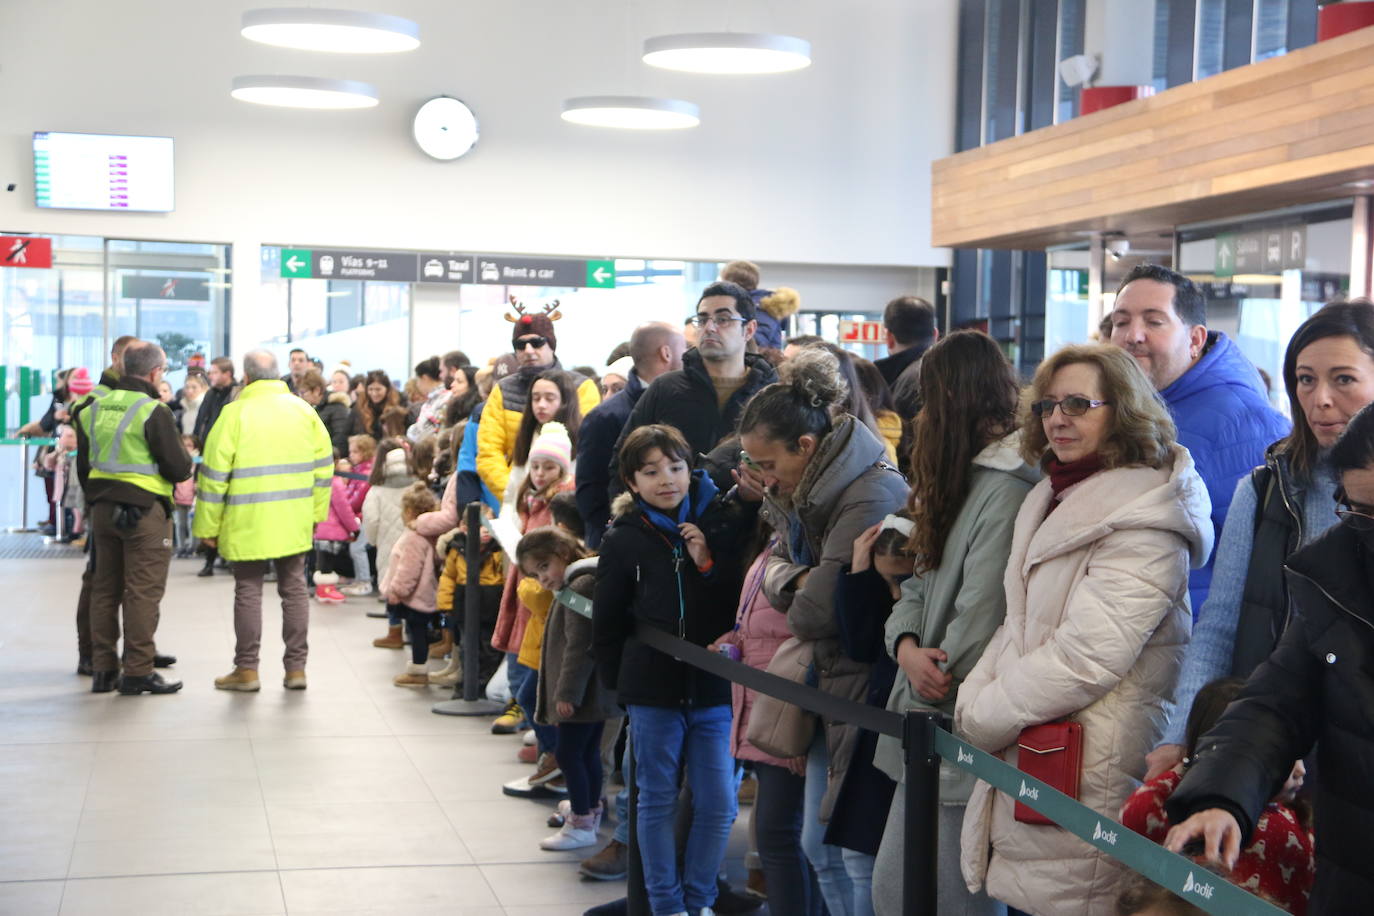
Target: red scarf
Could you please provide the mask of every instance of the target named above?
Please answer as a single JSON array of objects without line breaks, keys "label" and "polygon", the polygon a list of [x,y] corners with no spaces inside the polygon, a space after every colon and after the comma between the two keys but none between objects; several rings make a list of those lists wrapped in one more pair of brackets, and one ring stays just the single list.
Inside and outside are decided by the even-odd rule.
[{"label": "red scarf", "polygon": [[1055,499],[1051,504],[1050,511],[1057,507],[1060,495],[1067,489],[1103,469],[1100,457],[1096,452],[1072,462],[1062,463],[1052,456],[1047,460],[1046,467]]}]

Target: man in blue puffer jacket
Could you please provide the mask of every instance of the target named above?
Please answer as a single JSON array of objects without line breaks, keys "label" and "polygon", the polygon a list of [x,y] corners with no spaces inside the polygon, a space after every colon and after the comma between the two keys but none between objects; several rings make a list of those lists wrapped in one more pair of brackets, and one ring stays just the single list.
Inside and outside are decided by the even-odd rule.
[{"label": "man in blue puffer jacket", "polygon": [[[1178,441],[1189,450],[1211,498],[1214,535],[1219,538],[1238,478],[1264,463],[1265,448],[1287,434],[1291,423],[1270,405],[1258,372],[1229,337],[1206,328],[1205,298],[1200,288],[1181,274],[1157,265],[1143,263],[1131,271],[1119,288],[1112,315],[1111,342],[1131,352],[1164,399],[1178,427]],[[1208,593],[1214,560],[1210,557],[1206,565],[1191,572],[1188,586],[1195,619]]]}]

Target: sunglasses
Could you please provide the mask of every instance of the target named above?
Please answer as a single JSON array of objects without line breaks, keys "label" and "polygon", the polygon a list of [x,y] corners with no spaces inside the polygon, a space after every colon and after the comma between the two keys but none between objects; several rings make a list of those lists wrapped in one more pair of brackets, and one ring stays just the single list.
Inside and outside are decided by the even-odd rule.
[{"label": "sunglasses", "polygon": [[1090,399],[1078,396],[1070,396],[1058,401],[1048,398],[1032,403],[1030,407],[1032,414],[1039,419],[1045,419],[1052,415],[1056,407],[1067,417],[1075,417],[1082,416],[1090,409],[1110,405],[1109,401]]},{"label": "sunglasses", "polygon": [[519,339],[513,342],[513,347],[516,353],[528,348],[536,349],[541,349],[549,343],[548,339],[542,336],[533,336]]}]

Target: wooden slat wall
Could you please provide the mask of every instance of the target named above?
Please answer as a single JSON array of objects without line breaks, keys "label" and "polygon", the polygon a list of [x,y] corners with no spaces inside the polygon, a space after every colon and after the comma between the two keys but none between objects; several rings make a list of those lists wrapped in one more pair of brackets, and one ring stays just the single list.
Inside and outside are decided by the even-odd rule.
[{"label": "wooden slat wall", "polygon": [[1142,232],[1166,230],[1183,223],[1238,215],[1304,202],[1353,196],[1346,182],[1374,179],[1374,28],[1369,28],[1107,110],[948,157],[933,164],[933,243],[940,247],[1037,249],[1078,239],[1088,231]]}]

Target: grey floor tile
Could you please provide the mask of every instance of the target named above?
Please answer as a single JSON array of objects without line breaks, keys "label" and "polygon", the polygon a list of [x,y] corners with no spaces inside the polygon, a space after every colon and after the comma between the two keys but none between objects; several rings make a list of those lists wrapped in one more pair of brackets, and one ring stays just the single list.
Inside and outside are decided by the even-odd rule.
[{"label": "grey floor tile", "polygon": [[515,906],[582,905],[588,907],[624,896],[623,883],[584,881],[578,877],[575,865],[565,863],[542,864],[481,865],[481,871],[495,893],[501,905],[507,907]]},{"label": "grey floor tile", "polygon": [[293,914],[299,911],[345,912],[374,910],[395,913],[405,913],[433,911],[453,913],[457,907],[495,907],[501,905],[477,867],[439,866],[435,867],[357,868],[287,871],[280,872],[288,910]]},{"label": "grey floor tile", "polygon": [[277,872],[260,872],[183,875],[165,875],[77,880],[67,881],[60,912],[62,916],[246,916],[287,913]]},{"label": "grey floor tile", "polygon": [[424,865],[470,865],[474,859],[436,802],[374,803],[311,805],[269,805],[272,839],[280,869]]},{"label": "grey floor tile", "polygon": [[63,881],[28,881],[15,883],[0,883],[0,916],[58,916],[60,909],[64,885]]}]

